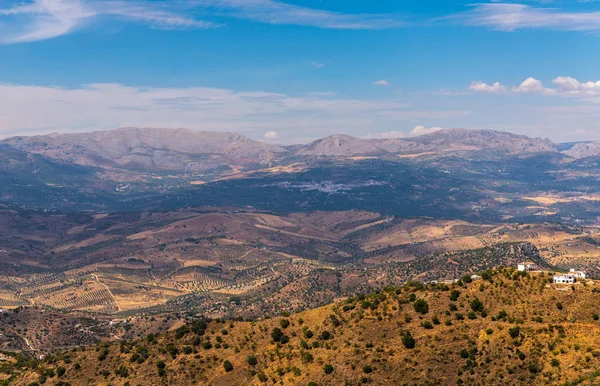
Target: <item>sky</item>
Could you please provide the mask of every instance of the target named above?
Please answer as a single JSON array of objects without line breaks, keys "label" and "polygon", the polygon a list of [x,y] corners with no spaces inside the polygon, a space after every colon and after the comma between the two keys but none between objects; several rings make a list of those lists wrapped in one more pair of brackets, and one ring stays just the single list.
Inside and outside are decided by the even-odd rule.
[{"label": "sky", "polygon": [[0,137],[112,129],[120,127],[158,127],[237,132],[259,140],[276,143],[301,143],[337,133],[369,138],[409,137],[445,128],[489,129],[501,130],[563,142],[600,139],[600,0],[523,0],[519,2],[429,0],[13,0],[0,0]]}]

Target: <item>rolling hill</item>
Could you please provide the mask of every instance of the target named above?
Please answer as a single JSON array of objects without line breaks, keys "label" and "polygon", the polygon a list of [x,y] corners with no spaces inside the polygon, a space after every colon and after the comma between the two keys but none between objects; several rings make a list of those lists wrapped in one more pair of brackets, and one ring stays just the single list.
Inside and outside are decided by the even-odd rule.
[{"label": "rolling hill", "polygon": [[600,375],[600,333],[599,308],[596,300],[599,283],[589,280],[572,286],[550,284],[552,274],[541,273],[521,274],[513,269],[484,272],[482,280],[466,280],[450,285],[424,285],[412,283],[363,296],[350,298],[322,308],[260,321],[210,321],[195,316],[169,333],[151,334],[142,339],[111,344],[99,344],[70,351],[58,352],[40,361],[20,361],[5,364],[5,378],[11,380],[11,385],[29,385],[47,382],[58,385],[124,385],[129,384],[158,385],[165,384],[258,385],[278,383],[287,385],[434,384],[478,384],[495,385],[518,384],[546,385],[565,384],[593,384]]}]

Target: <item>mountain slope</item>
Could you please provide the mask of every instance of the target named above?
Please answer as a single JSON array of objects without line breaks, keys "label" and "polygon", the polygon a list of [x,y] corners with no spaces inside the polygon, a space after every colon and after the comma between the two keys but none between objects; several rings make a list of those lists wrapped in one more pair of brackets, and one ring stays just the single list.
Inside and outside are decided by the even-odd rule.
[{"label": "mountain slope", "polygon": [[580,142],[582,143],[576,143],[569,149],[563,153],[578,159],[581,158],[594,157],[600,155],[600,142]]},{"label": "mountain slope", "polygon": [[40,363],[35,371],[23,367],[23,373],[13,366],[13,385],[24,385],[60,374],[57,378],[72,385],[176,384],[249,385],[276,384],[296,385],[423,384],[479,384],[494,385],[521,384],[544,385],[591,381],[599,377],[600,355],[600,324],[596,315],[600,310],[596,300],[597,282],[567,286],[548,284],[549,274],[519,274],[511,270],[485,272],[485,279],[466,285],[434,285],[427,287],[413,283],[294,315],[253,322],[196,322],[172,332],[137,341],[97,346],[50,356]]},{"label": "mountain slope", "polygon": [[211,132],[201,132],[183,129],[153,129],[124,128],[116,130],[76,134],[57,134],[29,137],[13,137],[0,142],[22,151],[43,155],[54,160],[81,165],[99,165],[105,167],[115,167],[148,170],[200,171],[230,164],[235,165],[259,164],[268,162],[286,150],[282,148],[251,140],[239,134]]},{"label": "mountain slope", "polygon": [[377,139],[364,139],[343,135],[335,135],[318,140],[299,148],[296,152],[297,155],[312,156],[346,156],[396,154],[406,154],[424,152],[466,151],[494,151],[507,152],[513,154],[547,152],[557,152],[557,146],[548,139],[534,138],[510,133],[487,130],[450,129],[411,138]]}]

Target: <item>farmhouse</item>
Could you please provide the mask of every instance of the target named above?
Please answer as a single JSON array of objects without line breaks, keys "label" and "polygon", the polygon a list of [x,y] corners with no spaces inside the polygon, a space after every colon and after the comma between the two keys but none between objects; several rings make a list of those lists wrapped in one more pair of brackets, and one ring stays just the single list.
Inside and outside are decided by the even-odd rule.
[{"label": "farmhouse", "polygon": [[577,271],[574,269],[570,269],[570,270],[569,274],[575,276],[576,279],[585,279],[586,277],[586,272],[582,271]]},{"label": "farmhouse", "polygon": [[528,272],[536,270],[537,268],[536,264],[533,262],[522,262],[517,265],[518,271]]},{"label": "farmhouse", "polygon": [[576,278],[574,275],[568,274],[564,274],[566,275],[555,275],[554,278],[554,283],[559,284],[573,284],[576,282]]}]

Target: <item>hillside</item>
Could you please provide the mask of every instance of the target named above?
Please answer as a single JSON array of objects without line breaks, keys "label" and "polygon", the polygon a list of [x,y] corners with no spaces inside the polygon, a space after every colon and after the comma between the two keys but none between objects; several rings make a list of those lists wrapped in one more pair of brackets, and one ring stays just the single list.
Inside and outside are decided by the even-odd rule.
[{"label": "hillside", "polygon": [[270,161],[279,153],[286,151],[282,148],[251,140],[244,136],[232,133],[202,132],[183,129],[156,129],[122,128],[117,130],[75,134],[56,134],[28,137],[12,137],[1,142],[23,151],[43,155],[54,160],[86,166],[121,167],[121,168],[159,171],[166,170],[185,172],[202,171],[229,165],[239,165],[258,164]]},{"label": "hillside", "polygon": [[583,142],[581,143],[577,143],[564,152],[566,154],[575,158],[579,158],[596,157],[600,155],[600,142]]},{"label": "hillside", "polygon": [[550,284],[552,274],[541,273],[521,274],[509,269],[484,272],[482,280],[452,285],[422,285],[413,283],[365,296],[356,297],[314,310],[260,321],[196,321],[166,334],[150,335],[142,340],[92,346],[53,355],[40,362],[32,361],[4,365],[10,385],[31,385],[48,379],[48,384],[73,385],[163,385],[172,384],[251,385],[274,384],[298,385],[471,384],[587,384],[597,379],[600,362],[600,325],[597,298],[600,283],[590,280],[571,286]]},{"label": "hillside", "polygon": [[313,142],[296,150],[296,155],[313,156],[355,156],[382,155],[387,153],[400,155],[404,154],[434,152],[463,151],[470,152],[487,150],[505,152],[515,154],[527,153],[556,152],[558,147],[548,139],[535,138],[504,132],[488,130],[476,130],[453,129],[449,130],[442,130],[428,134],[411,138],[375,139],[364,139],[343,135],[336,135],[324,138]]}]

